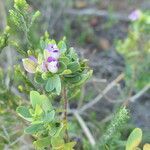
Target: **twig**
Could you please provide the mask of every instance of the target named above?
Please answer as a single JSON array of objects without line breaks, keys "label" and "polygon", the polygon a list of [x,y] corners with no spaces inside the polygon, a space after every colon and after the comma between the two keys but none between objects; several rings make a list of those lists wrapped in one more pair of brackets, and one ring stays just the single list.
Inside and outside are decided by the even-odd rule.
[{"label": "twig", "polygon": [[25,135],[22,135],[19,137],[14,141],[10,144],[8,145],[11,146],[12,146],[19,142],[24,136]]},{"label": "twig", "polygon": [[105,123],[111,120],[113,116],[112,114],[107,116],[103,119],[102,119],[100,123]]},{"label": "twig", "polygon": [[88,83],[93,82],[102,83],[106,83],[108,81],[105,79],[101,79],[93,77],[92,79],[88,81]]},{"label": "twig", "polygon": [[6,26],[6,21],[7,23],[6,17],[6,13],[3,0],[0,0],[0,13],[1,11],[0,16],[0,29],[2,29],[3,30]]},{"label": "twig", "polygon": [[144,93],[150,89],[150,84],[149,84],[146,86],[140,91],[136,94],[130,98],[129,99],[130,102],[135,102],[135,100],[142,96]]},{"label": "twig", "polygon": [[[65,87],[63,90],[63,92],[64,106],[64,111],[65,109],[64,116],[64,121],[67,127],[67,118],[68,120],[67,115],[68,103],[67,96],[67,92]],[[66,128],[65,132],[66,134],[66,138],[65,136],[67,143],[69,141],[69,137],[67,128]]]},{"label": "twig", "polygon": [[98,94],[96,98],[91,101],[83,106],[79,111],[82,112],[88,109],[89,108],[90,108],[98,102],[99,102],[104,95],[109,91],[119,82],[124,78],[124,74],[123,73],[121,74],[107,86],[102,92],[103,93]]},{"label": "twig", "polygon": [[74,111],[73,113],[76,118],[78,121],[80,125],[83,130],[89,141],[92,146],[95,146],[96,143],[94,138],[86,124],[82,118],[77,111]]},{"label": "twig", "polygon": [[127,15],[122,14],[118,13],[111,13],[111,15],[108,11],[95,9],[91,8],[87,8],[85,9],[78,10],[74,9],[68,9],[66,10],[66,14],[72,15],[76,15],[80,16],[84,15],[91,16],[97,16],[111,18],[123,21],[128,21],[126,22],[130,21]]},{"label": "twig", "polygon": [[10,143],[10,137],[5,127],[6,126],[1,125],[3,126],[1,126],[4,133],[9,143]]}]

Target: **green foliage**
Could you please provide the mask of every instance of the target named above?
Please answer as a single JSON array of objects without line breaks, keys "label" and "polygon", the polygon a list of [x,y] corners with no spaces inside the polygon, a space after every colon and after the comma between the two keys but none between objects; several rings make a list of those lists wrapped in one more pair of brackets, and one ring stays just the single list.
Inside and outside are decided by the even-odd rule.
[{"label": "green foliage", "polygon": [[123,108],[120,108],[118,112],[117,111],[113,118],[106,131],[102,137],[100,139],[100,144],[98,144],[98,147],[102,149],[113,148],[111,147],[112,142],[114,142],[113,140],[116,138],[118,138],[118,135],[120,131],[120,128],[125,124],[129,117],[129,115],[128,111],[125,107],[121,107]]},{"label": "green foliage", "polygon": [[[49,100],[45,95],[41,95],[37,92],[35,91],[31,91],[30,94],[30,99],[32,106],[32,108],[28,108],[24,106],[19,106],[17,109],[17,113],[24,119],[32,123],[31,124],[31,125],[25,129],[25,133],[34,135],[39,137],[36,142],[34,142],[37,147],[37,145],[41,145],[41,143],[43,143],[44,145],[41,146],[45,147],[45,144],[46,141],[42,142],[44,140],[42,139],[49,139],[50,137],[50,132],[53,132],[51,131],[56,130],[56,124],[55,113],[56,113]],[[63,129],[61,126],[62,122],[58,123],[59,119],[57,122],[57,123],[59,127],[57,127],[57,131],[55,131],[54,135],[61,133],[60,126],[62,130]],[[50,145],[50,141],[48,144]],[[44,135],[42,134],[45,133]]]},{"label": "green foliage", "polygon": [[[32,34],[33,28],[35,24],[35,22],[40,15],[40,13],[41,12],[37,11],[34,13],[31,12],[29,6],[25,0],[15,0],[14,3],[14,7],[13,9],[9,11],[8,25],[10,26],[10,30],[13,35],[16,35],[16,38],[12,40],[11,38],[9,41],[9,43],[10,45],[15,47],[18,52],[22,55],[26,55],[27,50],[31,48],[31,47],[33,48],[35,43],[35,39],[33,37],[32,39]],[[19,40],[17,39],[22,38],[22,41],[18,42]],[[25,45],[27,49],[23,49],[25,48]],[[25,41],[26,41],[26,43],[22,42]],[[21,35],[25,35],[24,37]]]},{"label": "green foliage", "polygon": [[59,76],[57,75],[54,76],[48,79],[47,83],[46,84],[45,88],[47,92],[52,92],[50,91],[56,90],[57,95],[59,95],[61,91],[61,81]]},{"label": "green foliage", "polygon": [[[1,123],[0,130],[0,149],[4,149],[6,145],[8,145],[16,140],[16,137],[20,137],[21,135],[20,131],[14,130],[16,126],[21,126],[21,124],[18,120],[18,119],[15,114],[16,107],[18,107],[21,100],[21,98],[20,97],[15,95],[11,90],[11,84],[9,83],[8,87],[6,84],[6,79],[12,81],[11,78],[11,73],[9,70],[6,74],[2,68],[0,68],[0,125]],[[14,146],[10,147],[13,148],[13,147]]]},{"label": "green foliage", "polygon": [[4,33],[1,35],[0,36],[0,53],[4,47],[5,48],[8,44],[9,33],[10,29],[8,25],[5,29]]},{"label": "green foliage", "polygon": [[[43,36],[38,38],[38,44],[35,44],[32,40],[31,35],[33,31],[33,28],[35,21],[39,16],[40,12],[38,11],[33,14],[30,10],[28,5],[25,0],[15,0],[14,6],[12,10],[10,10],[10,15],[8,23],[10,27],[10,31],[8,28],[0,40],[1,49],[2,48],[8,45],[14,46],[22,59],[24,68],[27,72],[21,69],[19,65],[14,67],[14,71],[15,73],[14,78],[18,87],[20,91],[27,94],[30,92],[30,105],[19,106],[16,111],[20,117],[27,121],[29,125],[24,129],[24,132],[33,136],[35,141],[33,143],[36,149],[42,149],[49,148],[55,150],[55,149],[64,150],[73,150],[76,143],[71,141],[67,137],[66,131],[68,130],[68,120],[63,118],[67,118],[66,113],[67,113],[66,106],[68,102],[67,99],[69,100],[76,96],[79,92],[84,83],[91,77],[93,72],[88,66],[86,59],[79,59],[78,55],[73,48],[69,48],[66,43],[66,39],[64,38],[58,42],[54,40],[49,38],[49,35],[46,31]],[[120,134],[120,129],[127,120],[128,118],[128,112],[126,108],[122,107],[115,115],[107,129],[105,134],[100,138],[100,144],[98,144],[98,148],[101,149],[113,148],[113,145],[116,144],[116,139],[122,144],[124,141],[119,140]],[[59,106],[56,107],[52,106],[55,96],[61,96],[61,102]],[[55,51],[55,54],[58,53],[58,58],[50,58],[54,53],[50,50],[46,51],[48,46],[50,46],[52,45]],[[25,46],[16,39],[20,37],[21,34],[26,39]],[[59,63],[55,66],[57,70],[50,70],[49,67],[50,63],[54,63],[55,62]],[[85,40],[87,37],[86,33],[84,34],[82,38]],[[64,102],[65,107],[61,105]],[[44,62],[47,64],[43,67]],[[86,147],[90,149],[88,144]],[[28,76],[28,73],[33,74]],[[11,38],[15,35],[15,38]]]},{"label": "green foliage", "polygon": [[33,108],[36,108],[37,105],[42,106],[42,108],[46,111],[51,110],[52,109],[52,105],[50,104],[49,100],[45,95],[41,95],[37,92],[35,91],[31,91],[30,94],[30,100]]},{"label": "green foliage", "polygon": [[126,77],[126,82],[128,87],[132,87],[138,90],[142,88],[149,83],[150,83],[150,76],[149,72],[150,68],[149,69],[150,63],[150,35],[150,18],[149,14],[150,14],[149,12],[142,13],[141,11],[141,16],[137,20],[132,23],[129,29],[128,37],[124,40],[123,41],[119,41],[117,45],[117,51],[124,56],[126,65],[125,71]]},{"label": "green foliage", "polygon": [[28,108],[24,106],[21,106],[17,108],[17,113],[23,118],[28,121],[31,121],[31,117],[32,117],[30,113]]},{"label": "green foliage", "polygon": [[[15,0],[13,9],[9,11],[10,17],[9,15],[8,23],[10,27],[9,36],[10,38],[3,36],[2,44],[2,48],[5,46],[10,45],[14,47],[23,59],[22,58],[24,69],[29,73],[34,74],[34,80],[36,84],[33,83],[27,75],[21,68],[19,65],[14,67],[14,79],[19,90],[24,93],[30,93],[30,102],[33,107],[27,106],[19,106],[16,111],[17,111],[18,115],[27,121],[30,122],[29,126],[24,129],[25,133],[30,134],[35,137],[36,141],[34,141],[35,148],[39,148],[52,147],[52,149],[56,149],[61,148],[61,150],[72,150],[75,144],[74,142],[66,142],[65,136],[65,132],[64,132],[67,128],[67,120],[64,120],[57,112],[57,108],[52,107],[50,100],[55,95],[60,95],[65,88],[66,90],[66,96],[62,95],[64,100],[65,99],[73,96],[67,91],[71,91],[73,94],[74,89],[80,89],[80,88],[92,74],[92,72],[88,66],[86,60],[80,60],[77,54],[73,48],[68,48],[65,38],[57,43],[54,39],[49,39],[49,36],[47,32],[42,37],[38,39],[39,43],[35,44],[32,40],[33,29],[35,21],[39,16],[40,12],[38,11],[33,14],[30,10],[29,6],[25,0]],[[46,62],[48,63],[48,58],[51,56],[49,51],[45,50],[47,46],[52,44],[55,48],[54,50],[58,48],[60,55],[57,59],[59,65],[58,70],[51,70],[43,71],[42,65]],[[24,39],[26,43],[18,42],[20,37]],[[48,64],[45,65],[46,69],[48,69]],[[41,95],[37,90],[44,94]],[[48,98],[46,94],[50,96]]]},{"label": "green foliage", "polygon": [[[86,59],[79,59],[78,55],[73,48],[69,48],[66,43],[66,39],[64,38],[58,42],[49,38],[49,34],[47,32],[41,37],[37,36],[38,39],[36,43],[32,37],[34,30],[35,22],[40,15],[39,10],[32,14],[30,7],[25,0],[14,0],[14,5],[13,9],[9,11],[9,16],[8,23],[9,27],[7,26],[4,32],[0,37],[0,51],[5,47],[9,45],[15,47],[16,51],[21,55],[17,57],[21,57],[23,62],[24,70],[18,65],[14,67],[14,81],[20,92],[26,94],[30,93],[30,101],[25,103],[18,107],[19,103],[18,98],[12,93],[8,87],[6,87],[3,80],[4,76],[3,72],[0,69],[0,98],[2,105],[0,108],[0,113],[6,113],[6,110],[12,107],[16,110],[19,116],[28,122],[28,126],[24,129],[25,133],[33,136],[35,141],[33,143],[36,149],[47,149],[49,148],[55,150],[73,150],[76,143],[71,141],[67,136],[68,124],[66,106],[69,100],[73,98],[81,92],[81,88],[86,81],[91,77],[93,72],[88,66]],[[126,62],[126,77],[131,78],[134,73],[134,80],[137,80],[135,87],[143,87],[148,80],[147,76],[141,76],[141,72],[149,70],[145,66],[149,66],[149,47],[150,43],[147,39],[146,33],[149,33],[149,18],[146,13],[140,20],[134,23],[128,37],[122,45],[122,43],[118,46],[122,51],[119,52],[124,55]],[[121,127],[124,125],[128,118],[128,110],[124,107],[122,107],[115,115],[107,129],[105,134],[102,136],[98,145],[98,149],[115,149],[117,142],[121,145],[121,148],[126,145],[124,141],[119,140]],[[127,142],[127,150],[137,147],[141,140],[141,132],[139,129],[131,133]],[[51,61],[47,59],[52,56],[51,50],[45,51],[48,45],[52,45],[55,47],[54,52],[59,51],[59,57]],[[92,40],[88,39],[93,32],[92,30],[87,30],[79,37],[78,41],[82,43],[86,40]],[[52,71],[48,70],[49,64],[47,64],[55,61],[58,62],[57,67],[58,70]],[[0,141],[10,143],[11,139],[0,134]],[[52,105],[56,96],[60,96],[62,101],[56,105]],[[85,144],[85,149],[91,149],[90,145],[88,145],[87,141],[83,140]],[[149,144],[144,144],[144,150],[149,150]],[[141,39],[147,42],[144,46],[139,42]],[[47,63],[45,67],[46,72],[42,67],[45,62]],[[134,63],[138,61],[140,65],[144,62],[141,66]],[[20,40],[17,39],[25,39],[25,43]],[[144,49],[141,53],[141,46]],[[133,52],[129,52],[132,48]],[[17,120],[17,122],[21,122]]]},{"label": "green foliage", "polygon": [[19,96],[15,96],[15,94],[11,91],[9,87],[6,86],[5,81],[5,76],[7,76],[7,78],[11,80],[10,76],[11,72],[7,71],[9,72],[7,74],[3,72],[5,71],[2,70],[2,68],[0,68],[0,104],[1,102],[0,107],[0,113],[2,113],[2,114],[6,112],[7,109],[10,109],[15,110],[16,108],[19,104],[20,100]]}]

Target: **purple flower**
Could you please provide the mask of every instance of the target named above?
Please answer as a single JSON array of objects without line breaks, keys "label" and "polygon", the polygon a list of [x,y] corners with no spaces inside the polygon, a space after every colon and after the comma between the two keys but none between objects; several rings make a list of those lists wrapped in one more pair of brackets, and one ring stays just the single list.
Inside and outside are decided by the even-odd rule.
[{"label": "purple flower", "polygon": [[140,18],[141,15],[141,11],[139,10],[135,10],[129,15],[129,19],[132,21],[135,21]]},{"label": "purple flower", "polygon": [[46,60],[48,57],[52,57],[56,59],[58,59],[60,55],[59,49],[58,48],[56,44],[48,44],[48,45],[45,49],[45,56]]},{"label": "purple flower", "polygon": [[45,72],[50,71],[52,73],[56,73],[58,70],[59,65],[57,60],[56,59],[52,57],[48,57],[46,62],[45,60],[42,64],[42,70]]}]

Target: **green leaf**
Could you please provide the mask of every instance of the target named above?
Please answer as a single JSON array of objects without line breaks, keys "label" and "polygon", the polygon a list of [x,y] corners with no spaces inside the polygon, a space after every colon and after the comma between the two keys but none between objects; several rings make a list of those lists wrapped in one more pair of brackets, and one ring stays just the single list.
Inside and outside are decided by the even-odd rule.
[{"label": "green leaf", "polygon": [[59,137],[52,137],[51,142],[52,147],[54,150],[56,149],[60,150],[58,149],[63,150],[64,146],[64,142],[63,138],[62,138],[58,136]]},{"label": "green leaf", "polygon": [[37,106],[35,105],[39,105],[40,107],[41,103],[41,99],[40,94],[36,91],[31,91],[30,94],[30,100],[33,107],[34,108]]},{"label": "green leaf", "polygon": [[69,52],[68,57],[74,60],[78,60],[78,56],[74,49],[74,48],[71,47],[69,50]]},{"label": "green leaf", "polygon": [[79,70],[80,68],[80,64],[77,62],[74,62],[70,63],[67,67],[67,69],[70,69],[73,73]]},{"label": "green leaf", "polygon": [[51,137],[49,136],[38,140],[33,143],[36,148],[44,148],[50,145],[51,144],[50,140],[51,142]]},{"label": "green leaf", "polygon": [[[76,74],[76,75],[72,77],[68,77],[68,75],[65,75],[65,81],[69,83],[70,84],[74,84],[79,82],[79,80],[80,82],[82,78],[80,74]],[[71,73],[70,75],[72,75]],[[67,76],[67,77],[66,78],[66,76]]]},{"label": "green leaf", "polygon": [[61,75],[65,75],[72,74],[72,71],[69,69],[64,70],[61,74]]},{"label": "green leaf", "polygon": [[34,134],[43,129],[43,124],[34,124],[30,126],[25,129],[25,133],[30,134]]},{"label": "green leaf", "polygon": [[49,112],[46,112],[44,115],[43,121],[44,123],[51,122],[54,120],[55,114],[55,110],[53,110]]},{"label": "green leaf", "polygon": [[91,70],[85,74],[82,74],[81,76],[81,80],[77,83],[74,84],[74,86],[79,86],[83,84],[92,76],[93,72],[93,70]]},{"label": "green leaf", "polygon": [[55,81],[53,77],[49,78],[46,84],[45,89],[47,92],[50,92],[54,90],[55,88]]},{"label": "green leaf", "polygon": [[41,107],[38,105],[36,105],[35,110],[36,111],[34,111],[36,116],[40,116],[41,115],[43,111]]},{"label": "green leaf", "polygon": [[20,9],[23,10],[21,9],[26,10],[30,7],[29,6],[26,1],[27,0],[14,0],[14,4],[15,2],[14,6],[16,9]]},{"label": "green leaf", "polygon": [[61,58],[60,56],[59,61],[62,62],[66,65],[68,65],[70,62],[69,58],[64,56],[62,57]]},{"label": "green leaf", "polygon": [[31,91],[30,94],[30,100],[33,107],[33,108],[37,107],[35,106],[38,105],[42,107],[44,111],[49,111],[53,109],[51,104],[48,98],[46,98],[48,97],[44,95],[40,95],[37,91]]},{"label": "green leaf", "polygon": [[126,150],[133,150],[137,147],[139,147],[137,146],[141,143],[142,137],[142,130],[139,128],[135,128],[131,133],[128,138],[126,146]]},{"label": "green leaf", "polygon": [[42,77],[41,73],[36,73],[34,79],[35,82],[39,84],[44,84],[45,82],[45,81]]},{"label": "green leaf", "polygon": [[58,48],[60,49],[61,53],[65,53],[67,49],[66,43],[64,41],[60,41],[58,44]]},{"label": "green leaf", "polygon": [[58,74],[61,73],[66,69],[67,69],[67,67],[63,62],[59,61],[59,67]]},{"label": "green leaf", "polygon": [[58,122],[57,124],[57,122],[52,124],[51,125],[51,130],[49,132],[50,135],[53,136],[58,137],[63,130],[64,129],[64,125],[63,124]]},{"label": "green leaf", "polygon": [[45,88],[47,92],[51,92],[55,89],[56,90],[56,94],[59,95],[61,91],[61,81],[59,75],[56,75],[48,79],[48,81]]},{"label": "green leaf", "polygon": [[55,81],[55,87],[57,95],[59,95],[61,92],[61,81],[59,76],[57,75],[56,74],[55,79],[56,83]]},{"label": "green leaf", "polygon": [[32,121],[32,117],[30,113],[28,108],[24,106],[19,106],[16,111],[17,111],[18,115],[22,117],[23,118],[28,121]]},{"label": "green leaf", "polygon": [[2,50],[2,49],[8,45],[9,35],[10,37],[9,31],[10,33],[10,27],[8,26],[7,25],[4,32],[1,36],[0,34],[0,54]]},{"label": "green leaf", "polygon": [[30,25],[30,29],[32,27],[35,21],[40,15],[41,14],[40,11],[36,11],[32,17]]},{"label": "green leaf", "polygon": [[64,146],[64,150],[73,150],[74,145],[75,147],[76,142],[68,142],[70,143],[66,143]]}]

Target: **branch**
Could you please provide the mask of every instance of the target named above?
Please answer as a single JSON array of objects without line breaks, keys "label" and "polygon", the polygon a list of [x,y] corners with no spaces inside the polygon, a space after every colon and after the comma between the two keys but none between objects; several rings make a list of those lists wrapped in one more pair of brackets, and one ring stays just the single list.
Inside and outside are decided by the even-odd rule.
[{"label": "branch", "polygon": [[82,112],[88,109],[89,108],[90,108],[102,99],[103,96],[109,91],[119,82],[124,78],[124,74],[123,73],[121,74],[107,86],[102,92],[103,93],[98,94],[96,98],[91,101],[83,106],[79,111]]},{"label": "branch", "polygon": [[78,121],[80,125],[83,130],[89,141],[92,146],[95,146],[96,143],[94,138],[86,124],[82,118],[77,111],[74,111],[73,113],[76,118]]},{"label": "branch", "polygon": [[135,100],[142,96],[144,93],[150,89],[150,84],[149,84],[146,86],[140,91],[136,94],[130,98],[129,99],[130,102],[135,102]]},{"label": "branch", "polygon": [[7,23],[5,22],[7,22],[6,17],[6,13],[3,0],[0,0],[0,31],[2,29],[3,30],[6,26]]},{"label": "branch", "polygon": [[[68,117],[67,119],[68,108],[68,105],[67,92],[65,87],[63,90],[63,92],[64,106],[64,111],[65,109],[64,116],[64,121],[67,126]],[[65,132],[66,136],[65,134],[66,138],[65,136],[66,141],[69,141],[69,137],[67,128],[66,128]]]},{"label": "branch", "polygon": [[119,20],[128,22],[129,21],[130,21],[127,15],[122,14],[118,13],[111,13],[107,11],[103,10],[100,10],[91,8],[88,8],[79,10],[73,9],[68,9],[66,10],[66,14],[78,16],[86,15],[87,16],[91,16],[104,17],[111,18]]}]

